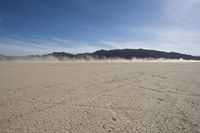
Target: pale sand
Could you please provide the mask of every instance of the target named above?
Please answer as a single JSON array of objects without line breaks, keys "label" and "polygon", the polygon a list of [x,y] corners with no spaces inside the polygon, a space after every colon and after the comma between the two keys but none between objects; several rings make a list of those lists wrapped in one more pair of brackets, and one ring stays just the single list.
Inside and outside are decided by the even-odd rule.
[{"label": "pale sand", "polygon": [[200,63],[182,63],[136,62],[58,62],[54,61],[34,62],[2,62],[0,64],[0,132],[3,133],[46,132],[51,133],[55,132],[62,133],[91,133],[114,132],[122,133],[127,132],[133,133],[138,132],[144,133],[149,132],[183,133],[200,132]]}]

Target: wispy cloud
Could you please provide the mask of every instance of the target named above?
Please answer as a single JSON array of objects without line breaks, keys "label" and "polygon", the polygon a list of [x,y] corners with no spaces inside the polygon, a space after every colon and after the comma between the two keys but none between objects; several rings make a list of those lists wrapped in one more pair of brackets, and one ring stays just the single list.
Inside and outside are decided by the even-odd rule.
[{"label": "wispy cloud", "polygon": [[153,47],[148,47],[148,46],[145,42],[139,41],[123,41],[109,40],[102,40],[98,42],[102,44],[106,44],[108,45],[113,49],[117,49],[132,48],[136,49],[139,48],[151,48]]},{"label": "wispy cloud", "polygon": [[100,49],[113,49],[118,48],[116,49],[131,48],[141,48],[161,50],[168,51],[174,51],[191,54],[196,55],[200,55],[199,50],[200,52],[200,45],[199,47],[200,41],[200,35],[198,31],[174,27],[144,27],[142,28],[134,29],[132,32],[130,29],[129,33],[134,32],[144,34],[151,36],[150,40],[146,39],[140,40],[122,40],[114,38],[107,38],[94,42],[75,41],[75,40],[64,39],[56,37],[52,37],[47,39],[35,39],[27,40],[23,38],[17,37],[11,38],[13,37],[1,37],[0,42],[0,54],[7,55],[21,55],[40,54],[44,54],[53,52],[58,51],[63,51],[71,53],[90,52]]},{"label": "wispy cloud", "polygon": [[195,55],[200,55],[199,50],[200,52],[200,32],[197,30],[193,30],[175,27],[140,27],[140,28],[132,30],[129,29],[130,34],[141,34],[150,37],[150,39],[143,38],[141,41],[141,39],[136,41],[134,39],[130,41],[122,40],[118,40],[106,39],[99,42],[110,45],[113,48],[143,48],[161,50],[168,51],[172,51],[190,54]]},{"label": "wispy cloud", "polygon": [[74,53],[91,52],[99,49],[99,47],[95,45],[92,45],[92,43],[79,41],[69,40],[54,37],[47,39],[36,39],[26,40],[23,38],[17,38],[5,37],[1,37],[0,46],[0,54],[7,55],[21,55],[40,54],[45,54],[57,51],[63,51],[71,53]]},{"label": "wispy cloud", "polygon": [[189,25],[191,26],[195,24],[196,26],[197,24],[199,25],[200,20],[199,16],[200,10],[200,0],[167,0],[163,2],[163,10],[164,12],[163,17],[169,21],[174,22],[180,25],[181,24],[185,25]]}]

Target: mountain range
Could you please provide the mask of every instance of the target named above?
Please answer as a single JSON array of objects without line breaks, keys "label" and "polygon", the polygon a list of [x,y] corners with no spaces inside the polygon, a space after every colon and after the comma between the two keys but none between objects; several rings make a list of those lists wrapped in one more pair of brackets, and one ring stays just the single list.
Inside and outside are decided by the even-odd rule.
[{"label": "mountain range", "polygon": [[59,60],[72,59],[83,59],[87,60],[92,59],[125,59],[130,60],[134,58],[143,59],[157,59],[161,58],[166,59],[175,59],[194,60],[200,60],[200,56],[196,56],[185,54],[174,52],[167,52],[154,50],[140,49],[122,49],[106,50],[102,50],[104,49],[89,53],[84,53],[72,54],[64,52],[54,52],[49,54],[41,55],[20,56],[5,56],[1,55],[0,58],[0,60],[6,60],[25,59],[29,59],[33,58],[45,59],[51,57],[53,57]]}]

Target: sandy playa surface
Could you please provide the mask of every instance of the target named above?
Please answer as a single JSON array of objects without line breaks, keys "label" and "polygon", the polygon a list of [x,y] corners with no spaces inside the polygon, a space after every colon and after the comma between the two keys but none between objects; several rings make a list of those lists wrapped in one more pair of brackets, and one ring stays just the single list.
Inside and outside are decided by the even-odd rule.
[{"label": "sandy playa surface", "polygon": [[153,132],[151,133],[162,132],[187,133],[191,132],[195,133],[200,132],[200,63],[181,63],[135,62],[52,62],[48,61],[44,62],[14,62],[2,62],[0,64],[0,133],[6,133],[45,132],[52,133],[56,132],[61,133],[91,133],[114,132],[120,133],[125,132],[142,132]]}]

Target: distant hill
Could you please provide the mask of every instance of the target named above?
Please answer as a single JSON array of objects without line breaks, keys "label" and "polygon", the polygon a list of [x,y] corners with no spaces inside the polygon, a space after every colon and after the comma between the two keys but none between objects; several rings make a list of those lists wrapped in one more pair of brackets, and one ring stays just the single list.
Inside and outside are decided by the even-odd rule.
[{"label": "distant hill", "polygon": [[116,49],[112,50],[99,50],[92,53],[85,53],[73,54],[62,52],[54,52],[49,54],[43,55],[38,55],[22,56],[18,57],[14,56],[0,56],[0,60],[7,60],[28,59],[47,59],[50,57],[52,57],[59,60],[72,59],[84,59],[88,60],[92,58],[93,59],[125,59],[129,60],[134,58],[145,59],[157,59],[161,58],[166,59],[176,59],[195,60],[200,60],[200,56],[195,56],[184,54],[179,53],[175,52],[167,52],[154,50],[138,49]]},{"label": "distant hill", "polygon": [[127,59],[129,60],[135,58],[143,59],[147,58],[156,59],[162,58],[167,59],[182,59],[180,58],[187,60],[200,60],[200,56],[195,56],[184,54],[173,52],[167,52],[154,50],[138,49],[117,49],[113,50],[99,50],[95,52],[91,53],[87,53],[75,54],[76,55],[63,52],[56,52],[49,54],[47,54],[55,57],[59,59],[67,58],[80,59],[80,58],[84,59],[88,59],[92,58],[97,59],[117,59],[115,58]]}]

